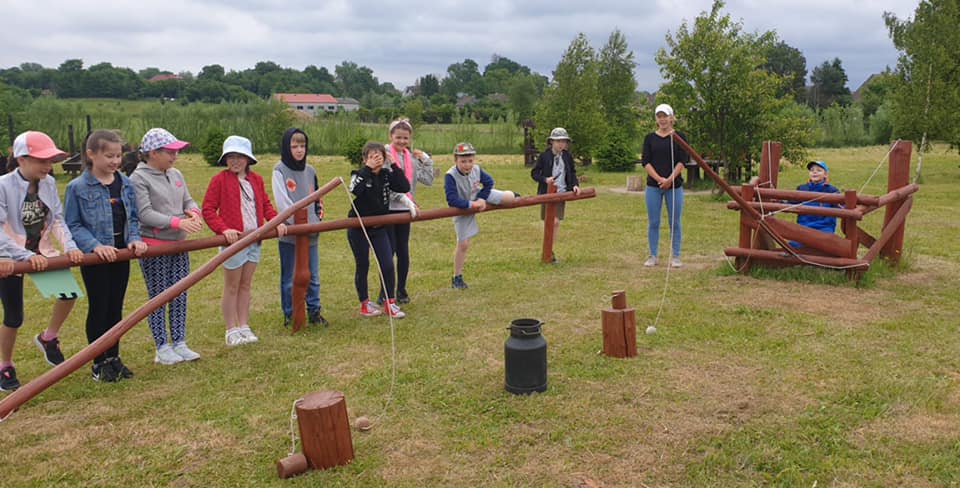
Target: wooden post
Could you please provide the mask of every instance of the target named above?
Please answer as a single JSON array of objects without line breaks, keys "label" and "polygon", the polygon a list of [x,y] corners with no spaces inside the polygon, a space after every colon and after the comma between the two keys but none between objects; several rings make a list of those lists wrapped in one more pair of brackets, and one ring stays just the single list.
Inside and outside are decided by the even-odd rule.
[{"label": "wooden post", "polygon": [[[549,263],[553,262],[553,245],[555,233],[556,203],[546,203],[544,209],[544,237],[542,249],[542,255],[541,259],[542,263]],[[549,183],[547,190],[547,194],[552,194],[557,192],[556,186],[553,183]]]},{"label": "wooden post", "polygon": [[765,141],[762,146],[762,151],[761,155],[758,187],[777,188],[779,169],[779,164],[782,153],[782,143],[779,142]]},{"label": "wooden post", "polygon": [[646,176],[642,175],[634,175],[630,176],[627,176],[626,186],[626,190],[634,192],[644,191],[645,187],[645,180]]},{"label": "wooden post", "polygon": [[278,476],[282,479],[284,479],[301,474],[309,468],[306,456],[302,453],[295,453],[277,461],[276,465]]},{"label": "wooden post", "polygon": [[[854,218],[847,217],[842,219],[842,228],[846,237],[850,242],[850,246],[849,251],[846,257],[852,258],[856,259],[859,246],[859,240],[857,222]],[[844,206],[848,209],[855,209],[857,204],[857,192],[854,190],[848,190],[844,192],[846,199]]]},{"label": "wooden post", "polygon": [[87,114],[85,118],[86,120],[86,128],[87,130],[86,135],[88,135],[92,133],[92,127],[91,118],[90,114]]},{"label": "wooden post", "polygon": [[[740,222],[739,245],[742,248],[748,248],[752,247],[753,237],[753,227],[755,227],[755,222],[750,215],[742,211],[740,213]],[[736,269],[745,274],[749,273],[750,269],[750,263],[749,258],[738,257],[735,259]],[[750,202],[754,200],[754,185],[741,185],[741,195],[745,201]]]},{"label": "wooden post", "polygon": [[612,295],[612,308],[601,310],[603,342],[603,351],[605,355],[618,358],[633,357],[637,355],[636,342],[636,316],[635,309],[627,307],[625,291],[614,291]]},{"label": "wooden post", "polygon": [[[309,252],[309,235],[303,234],[295,237],[295,254],[292,299],[293,310],[292,315],[292,332],[298,332],[306,326],[306,308],[305,299],[310,279]],[[294,216],[294,222],[298,225],[307,224],[307,209],[299,209]]]},{"label": "wooden post", "polygon": [[[898,140],[894,144],[889,157],[888,192],[901,188],[909,184],[910,166],[910,160],[913,144],[909,141]],[[905,224],[904,220],[899,226],[881,250],[881,256],[895,263],[899,262],[902,252]],[[904,202],[898,201],[886,205],[883,227],[884,231],[897,214]]]},{"label": "wooden post", "polygon": [[624,290],[619,290],[612,293],[612,308],[618,310],[627,309],[627,302]]},{"label": "wooden post", "polygon": [[354,457],[350,427],[344,395],[338,391],[325,390],[308,394],[296,406],[297,416],[303,450],[309,466],[314,469],[324,469],[349,463]]},{"label": "wooden post", "polygon": [[76,149],[75,138],[74,128],[72,124],[68,124],[68,137],[69,151],[71,156],[76,153]]}]

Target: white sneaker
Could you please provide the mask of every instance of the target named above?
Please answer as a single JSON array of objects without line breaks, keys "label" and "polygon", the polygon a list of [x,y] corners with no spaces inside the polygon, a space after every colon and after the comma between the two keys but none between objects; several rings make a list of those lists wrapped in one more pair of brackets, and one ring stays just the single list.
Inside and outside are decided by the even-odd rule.
[{"label": "white sneaker", "polygon": [[173,348],[173,352],[179,356],[180,356],[183,361],[191,361],[196,360],[200,358],[199,354],[189,349],[184,341],[181,341],[174,344]]},{"label": "white sneaker", "polygon": [[655,256],[649,256],[643,264],[643,266],[648,267],[653,267],[657,265],[657,257]]},{"label": "white sneaker", "polygon": [[231,347],[240,345],[246,342],[245,338],[241,330],[235,327],[230,329],[225,332],[225,339],[226,345]]},{"label": "white sneaker", "polygon": [[398,319],[403,319],[406,315],[394,301],[390,298],[385,309],[388,315]]},{"label": "white sneaker", "polygon": [[243,338],[246,343],[251,343],[258,342],[258,338],[252,331],[249,325],[245,324],[238,329]]},{"label": "white sneaker", "polygon": [[156,350],[155,363],[170,365],[183,361],[184,359],[174,351],[172,346],[169,344],[165,344]]},{"label": "white sneaker", "polygon": [[683,265],[679,257],[673,257],[670,262],[671,267],[678,268],[682,267]]}]

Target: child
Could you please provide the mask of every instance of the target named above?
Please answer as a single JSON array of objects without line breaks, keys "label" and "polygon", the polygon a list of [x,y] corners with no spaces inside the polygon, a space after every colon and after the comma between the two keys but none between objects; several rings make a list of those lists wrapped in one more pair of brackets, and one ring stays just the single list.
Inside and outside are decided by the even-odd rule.
[{"label": "child", "polygon": [[[252,231],[277,214],[266,193],[262,177],[249,168],[258,162],[252,152],[252,144],[248,139],[233,135],[224,140],[222,154],[218,163],[228,167],[211,179],[203,199],[202,214],[207,224],[215,233],[224,235],[228,243],[235,243],[243,232]],[[224,262],[224,289],[221,301],[221,307],[226,326],[225,339],[227,346],[232,346],[259,341],[248,324],[252,281],[260,256],[261,243],[257,241]],[[284,236],[287,228],[281,223],[277,228],[278,236]]]},{"label": "child", "polygon": [[[392,193],[400,193],[402,198],[408,198],[404,194],[410,191],[410,184],[400,167],[395,163],[384,169],[384,164],[387,159],[385,147],[381,144],[370,142],[363,147],[363,166],[352,172],[349,190],[355,197],[348,217],[365,217],[388,214]],[[396,303],[394,293],[394,272],[390,242],[385,226],[368,226],[365,231],[370,240],[369,244],[362,228],[347,228],[347,238],[356,261],[355,276],[355,284],[360,305],[360,314],[365,317],[380,315],[381,311],[368,300],[367,277],[369,266],[369,251],[371,242],[380,266],[380,270],[387,294],[385,309],[389,315],[398,318],[404,318],[405,314]],[[412,215],[416,215],[416,207],[410,204],[409,208]]]},{"label": "child", "polygon": [[[486,201],[497,205],[512,203],[517,196],[515,192],[495,190],[493,178],[474,163],[476,152],[471,143],[461,143],[454,147],[455,165],[448,170],[445,177],[445,191],[447,203],[450,207],[486,209]],[[454,275],[452,279],[452,288],[465,290],[468,286],[464,281],[462,275],[470,238],[479,232],[475,214],[457,216],[453,217],[457,240],[454,263]]]},{"label": "child", "polygon": [[[392,162],[399,166],[410,184],[410,191],[407,195],[409,203],[415,200],[416,186],[418,182],[431,187],[434,178],[433,169],[433,162],[429,154],[419,149],[409,149],[412,132],[412,127],[408,119],[398,119],[391,123],[389,129],[390,143],[386,147]],[[387,227],[391,245],[396,257],[396,302],[402,304],[409,303],[410,299],[406,288],[407,278],[409,270],[409,243],[411,224],[409,223],[393,224]],[[410,211],[403,202],[395,198],[390,205],[390,213],[401,213]],[[383,303],[382,289],[377,303]]]},{"label": "child", "polygon": [[[3,324],[0,328],[0,391],[14,391],[20,386],[12,359],[18,328],[23,324],[23,275],[10,276],[13,261],[30,261],[33,271],[43,271],[47,266],[47,257],[60,254],[52,247],[50,240],[51,233],[60,242],[71,262],[79,263],[84,255],[77,247],[63,219],[62,208],[54,178],[50,174],[54,163],[62,160],[68,155],[56,147],[52,139],[42,132],[29,131],[21,134],[15,139],[11,154],[17,160],[18,168],[0,177],[0,223],[4,230],[0,234],[0,255],[8,258],[0,268],[0,297],[4,310]],[[47,328],[34,338],[34,343],[40,348],[49,364],[55,366],[65,359],[60,349],[58,333],[74,305],[75,299],[57,299]]]},{"label": "child", "polygon": [[[689,155],[681,148],[675,144],[672,137],[676,120],[672,107],[667,104],[659,104],[654,111],[657,130],[646,134],[642,147],[641,161],[647,174],[645,196],[648,220],[648,246],[650,254],[643,265],[647,267],[656,266],[658,261],[659,233],[662,206],[666,206],[671,240],[671,258],[667,266],[675,268],[683,267],[680,258],[682,238],[681,220],[684,197],[682,171],[689,160]],[[676,131],[681,138],[687,140],[684,133]]]},{"label": "child", "polygon": [[[122,155],[121,139],[114,131],[98,130],[89,135],[85,145],[84,171],[67,185],[65,196],[65,220],[80,251],[97,254],[105,263],[96,265],[81,266],[80,270],[88,296],[88,311],[86,319],[86,332],[88,343],[93,343],[122,319],[124,298],[129,279],[130,261],[115,262],[117,249],[129,248],[139,257],[148,247],[141,239],[135,192],[129,179],[118,171]],[[134,374],[120,361],[118,341],[93,361],[92,374],[94,381],[114,382],[124,378],[131,378]]]},{"label": "child", "polygon": [[[541,154],[531,171],[531,178],[538,182],[537,194],[546,194],[550,183],[554,184],[558,193],[572,191],[576,196],[580,191],[579,184],[572,156],[568,150],[571,140],[566,130],[560,126],[552,130],[547,140],[548,149]],[[556,212],[553,224],[555,237],[560,221],[564,219],[565,209],[565,202],[560,202],[556,204]],[[541,219],[545,219],[546,205],[541,205]],[[556,256],[552,256],[553,263],[557,262]]]},{"label": "child", "polygon": [[[283,211],[298,201],[314,192],[318,186],[317,177],[313,168],[306,164],[308,148],[308,138],[302,130],[295,128],[285,130],[281,143],[281,161],[276,164],[272,173],[272,188],[278,211]],[[281,306],[284,317],[284,326],[290,326],[293,310],[292,297],[293,273],[295,262],[295,236],[286,236],[278,239],[279,252],[281,263],[280,286]],[[318,233],[309,234],[309,259],[310,279],[305,298],[309,322],[314,325],[320,324],[326,327],[330,324],[321,314],[321,305],[319,295],[318,256]],[[323,211],[322,202],[313,202],[307,209],[308,223],[318,223],[322,219]],[[286,222],[293,225],[293,216]]]},{"label": "child", "polygon": [[[828,167],[826,163],[822,161],[812,161],[807,164],[807,168],[809,172],[809,181],[797,187],[797,190],[824,193],[839,193],[840,190],[828,182]],[[801,214],[797,216],[797,223],[814,229],[829,233],[835,233],[837,217],[822,216],[820,215]],[[838,208],[838,205],[814,201],[805,201],[803,205],[822,207]],[[801,247],[798,243],[790,242],[795,247]]]},{"label": "child", "polygon": [[[152,128],[143,137],[140,146],[144,161],[140,162],[130,178],[135,188],[142,240],[150,246],[161,245],[185,239],[187,235],[199,232],[203,225],[199,208],[190,195],[182,173],[173,167],[179,152],[190,143],[179,140],[164,128]],[[166,365],[199,359],[200,355],[187,347],[185,334],[187,307],[187,293],[185,290],[172,301],[150,314],[148,321],[157,349],[154,362]],[[140,265],[149,296],[153,298],[187,275],[190,270],[189,253],[183,252],[140,259]],[[168,340],[165,322],[165,310],[169,310],[170,336]]]}]

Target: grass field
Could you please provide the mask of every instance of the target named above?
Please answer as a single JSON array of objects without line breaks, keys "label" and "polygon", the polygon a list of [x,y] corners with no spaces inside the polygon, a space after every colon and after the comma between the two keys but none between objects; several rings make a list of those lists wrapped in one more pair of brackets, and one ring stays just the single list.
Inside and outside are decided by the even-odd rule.
[{"label": "grass field", "polygon": [[[868,287],[732,274],[721,250],[737,242],[737,214],[705,192],[686,195],[682,269],[646,268],[646,218],[641,195],[623,193],[624,175],[585,171],[599,196],[570,204],[555,247],[559,265],[539,264],[542,228],[536,207],[480,215],[481,234],[473,240],[465,276],[469,290],[450,290],[454,234],[449,220],[420,222],[413,226],[409,316],[395,323],[396,357],[391,356],[391,328],[386,318],[362,319],[356,311],[352,260],[343,231],[324,234],[320,239],[321,297],[331,328],[292,335],[280,325],[277,246],[266,242],[255,285],[252,324],[261,342],[227,349],[218,306],[223,277],[215,274],[189,291],[189,344],[204,356],[197,363],[155,366],[152,339],[145,324],[138,325],[122,341],[122,355],[137,377],[115,384],[95,384],[86,367],[46,391],[0,425],[0,476],[3,486],[707,486],[939,486],[960,484],[960,305],[960,242],[956,215],[960,157],[941,148],[924,158],[924,182],[907,223],[904,268],[875,275]],[[280,481],[273,464],[290,451],[290,408],[299,396],[325,388],[343,391],[352,420],[361,414],[374,419],[370,432],[352,432],[356,457],[351,465]],[[542,319],[549,350],[549,391],[531,396],[514,396],[504,391],[503,348],[509,322],[522,316]],[[600,311],[616,289],[625,289],[641,329],[656,322],[658,333],[638,336],[639,357],[622,361],[601,356]],[[810,156],[830,162],[834,185],[859,189],[885,155],[886,147],[814,151]],[[29,339],[45,324],[51,306],[27,286],[27,318],[14,356],[22,382],[36,377],[48,368]],[[535,185],[517,157],[480,157],[500,188],[535,194]],[[188,155],[178,162],[198,200],[215,169]],[[81,299],[61,335],[66,354],[83,348],[85,304]],[[323,182],[350,170],[340,158],[312,158]],[[347,215],[348,195],[340,188],[326,198],[328,220]],[[146,299],[141,275],[134,266],[126,304],[129,311]],[[418,197],[425,209],[444,205],[440,182],[432,188],[420,187]],[[783,189],[803,182],[807,171],[789,167],[780,177]],[[885,189],[885,165],[864,192],[878,195]],[[276,156],[263,156],[256,170],[267,176]],[[194,269],[214,254],[208,251],[192,254]],[[865,228],[879,229],[879,211],[868,218]],[[449,156],[436,157],[442,171],[452,163]]]}]

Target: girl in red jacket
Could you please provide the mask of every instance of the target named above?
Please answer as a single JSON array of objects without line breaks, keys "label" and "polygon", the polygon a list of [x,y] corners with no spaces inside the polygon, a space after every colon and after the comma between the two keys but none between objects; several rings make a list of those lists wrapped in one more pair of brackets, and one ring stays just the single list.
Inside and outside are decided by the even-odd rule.
[{"label": "girl in red jacket", "polygon": [[[235,243],[242,233],[253,230],[277,215],[266,193],[262,177],[249,168],[258,162],[253,154],[251,141],[242,137],[233,135],[224,140],[222,153],[218,165],[226,165],[227,169],[215,175],[210,182],[203,199],[202,214],[206,223],[215,233],[224,235],[228,243]],[[248,323],[252,280],[260,255],[260,242],[252,244],[224,262],[224,289],[221,301],[222,312],[226,327],[225,340],[228,347],[258,341]],[[281,223],[277,228],[278,236],[284,236],[287,228]]]}]

